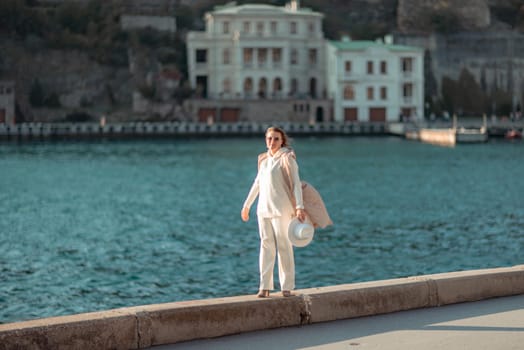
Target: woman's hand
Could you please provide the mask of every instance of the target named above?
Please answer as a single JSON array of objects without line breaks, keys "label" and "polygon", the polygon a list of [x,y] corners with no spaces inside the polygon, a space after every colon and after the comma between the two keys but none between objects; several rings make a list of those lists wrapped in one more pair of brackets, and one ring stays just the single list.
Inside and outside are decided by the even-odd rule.
[{"label": "woman's hand", "polygon": [[303,209],[296,209],[296,216],[300,222],[304,222],[304,221],[306,218],[306,211]]},{"label": "woman's hand", "polygon": [[241,217],[244,222],[247,222],[249,219],[249,211],[250,209],[245,207],[243,209],[242,207],[241,213]]}]

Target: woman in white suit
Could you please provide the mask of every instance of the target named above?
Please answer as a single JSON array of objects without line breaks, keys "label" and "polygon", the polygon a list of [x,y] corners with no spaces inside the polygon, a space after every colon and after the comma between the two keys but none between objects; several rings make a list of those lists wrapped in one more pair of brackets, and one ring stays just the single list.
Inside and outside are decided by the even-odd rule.
[{"label": "woman in white suit", "polygon": [[287,234],[289,224],[295,216],[302,222],[307,218],[303,203],[301,184],[295,154],[288,144],[289,140],[283,129],[276,127],[269,127],[265,134],[267,151],[259,156],[259,167],[258,172],[241,211],[241,217],[244,222],[249,220],[250,207],[258,196],[257,212],[260,240],[261,238],[259,259],[260,275],[260,283],[258,297],[269,297],[270,291],[274,289],[273,273],[275,261],[278,253],[278,262],[279,280],[283,296],[287,297],[292,295],[291,290],[295,289],[295,273],[293,248]]}]

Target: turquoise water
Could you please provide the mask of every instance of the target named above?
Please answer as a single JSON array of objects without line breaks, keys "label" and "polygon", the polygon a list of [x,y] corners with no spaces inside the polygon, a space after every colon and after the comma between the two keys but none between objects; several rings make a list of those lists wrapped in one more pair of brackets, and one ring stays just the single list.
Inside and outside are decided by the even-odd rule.
[{"label": "turquoise water", "polygon": [[[0,144],[0,323],[137,305],[255,293],[258,286],[258,234],[254,209],[249,224],[240,220],[239,211],[256,172],[256,155],[265,149],[261,138],[158,141]],[[297,288],[304,288],[449,271],[524,264],[524,143],[498,140],[485,144],[443,148],[395,138],[296,138],[295,143],[302,178],[314,184],[323,196],[335,224],[333,228],[317,232],[313,244],[296,250]]]}]

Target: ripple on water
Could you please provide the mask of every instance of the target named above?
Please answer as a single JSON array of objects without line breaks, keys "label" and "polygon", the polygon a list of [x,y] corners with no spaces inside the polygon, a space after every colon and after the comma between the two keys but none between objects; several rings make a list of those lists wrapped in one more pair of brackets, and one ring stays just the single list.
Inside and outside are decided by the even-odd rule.
[{"label": "ripple on water", "polygon": [[[243,223],[239,216],[240,208],[256,172],[256,154],[265,148],[259,139],[171,142],[130,142],[7,144],[0,149],[0,165],[3,179],[0,190],[0,322],[5,322],[144,304],[255,293],[258,286],[258,231],[254,209],[249,223]],[[522,264],[524,245],[524,183],[517,175],[524,173],[524,143],[510,144],[499,142],[469,147],[441,148],[394,139],[341,138],[321,139],[299,138],[294,141],[302,176],[321,192],[335,224],[332,228],[317,231],[313,243],[305,248],[295,250],[298,288],[303,288],[450,271]]]}]

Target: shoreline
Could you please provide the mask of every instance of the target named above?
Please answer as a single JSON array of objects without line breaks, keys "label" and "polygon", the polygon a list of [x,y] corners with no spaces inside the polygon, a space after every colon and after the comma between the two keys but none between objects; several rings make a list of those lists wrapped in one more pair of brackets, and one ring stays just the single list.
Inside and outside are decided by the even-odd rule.
[{"label": "shoreline", "polygon": [[500,297],[524,294],[524,264],[518,266],[454,272],[297,290],[294,297],[284,298],[275,293],[269,298],[261,299],[252,295],[137,306],[90,313],[47,318],[4,324],[0,324],[0,349],[47,349],[51,348],[70,349],[140,349],[158,345],[174,344],[180,342],[283,327],[302,326],[310,324],[411,310],[428,308]]},{"label": "shoreline", "polygon": [[[222,123],[171,122],[129,122],[125,123],[110,123],[102,126],[98,123],[25,123],[13,125],[0,124],[0,141],[82,140],[122,140],[152,138],[182,138],[239,137],[250,137],[262,135],[269,126],[278,125],[282,127],[293,137],[312,136],[393,136],[405,138],[409,138],[409,133],[426,125],[410,123],[390,122],[325,122],[319,123],[285,122],[258,123],[254,122]],[[488,133],[490,137],[503,137],[506,131],[513,128],[524,129],[524,121],[488,124]],[[430,126],[442,127],[448,123],[424,123]]]},{"label": "shoreline", "polygon": [[280,125],[295,137],[302,136],[329,136],[352,135],[393,135],[390,129],[390,124],[384,123],[314,123],[316,124],[285,122],[261,123],[246,122],[232,123],[215,123],[211,124],[192,122],[130,122],[122,123],[106,124],[102,126],[97,123],[27,123],[10,126],[0,124],[0,140],[12,141],[37,140],[54,140],[125,139],[160,138],[173,138],[246,137],[259,136],[264,133],[267,128],[273,125]]}]

